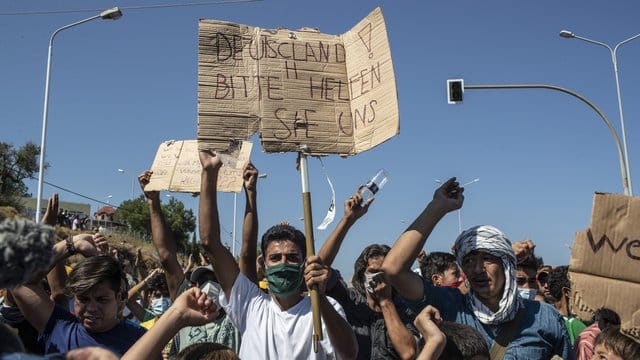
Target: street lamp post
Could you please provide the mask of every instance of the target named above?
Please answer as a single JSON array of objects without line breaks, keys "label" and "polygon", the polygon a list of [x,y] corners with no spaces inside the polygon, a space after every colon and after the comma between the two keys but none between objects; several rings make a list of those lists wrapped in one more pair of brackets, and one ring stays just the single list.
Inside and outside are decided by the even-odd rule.
[{"label": "street lamp post", "polygon": [[44,177],[45,151],[49,96],[51,70],[53,43],[55,36],[60,32],[64,30],[93,20],[98,19],[110,19],[115,20],[121,17],[122,13],[118,7],[114,7],[103,11],[99,14],[61,27],[54,31],[51,36],[49,41],[47,62],[44,103],[42,129],[40,153],[39,166],[39,173],[37,191],[36,223],[40,221],[41,215],[42,192]]},{"label": "street lamp post", "polygon": [[[134,184],[135,178],[132,174],[131,179],[131,190],[130,199],[133,199],[134,197]],[[126,170],[121,168],[119,168],[116,170],[120,173],[125,174]]]},{"label": "street lamp post", "polygon": [[[236,232],[236,225],[237,203],[237,192],[234,192],[233,209],[233,219],[232,240],[232,256],[235,257]],[[258,175],[258,178],[267,178],[268,174],[267,173],[263,173]]]},{"label": "street lamp post", "polygon": [[580,36],[576,35],[572,32],[567,30],[563,30],[558,34],[564,38],[573,38],[604,47],[608,49],[610,53],[614,71],[616,86],[618,106],[621,130],[621,134],[623,146],[623,151],[626,171],[628,178],[629,196],[633,195],[632,189],[631,174],[630,168],[625,126],[622,104],[620,85],[619,78],[617,60],[617,51],[620,46],[637,38],[640,37],[639,33],[618,43],[613,48],[605,43]]}]

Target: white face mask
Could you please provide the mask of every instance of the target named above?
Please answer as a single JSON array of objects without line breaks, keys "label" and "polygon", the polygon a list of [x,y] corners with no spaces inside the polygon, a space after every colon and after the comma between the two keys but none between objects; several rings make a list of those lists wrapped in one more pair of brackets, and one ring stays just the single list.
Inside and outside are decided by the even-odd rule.
[{"label": "white face mask", "polygon": [[518,292],[519,296],[523,298],[523,299],[534,300],[538,290],[534,289],[518,288]]},{"label": "white face mask", "polygon": [[221,308],[219,297],[221,291],[221,287],[219,284],[214,282],[210,280],[206,282],[200,287],[201,291],[206,294],[209,299],[215,304],[218,309]]}]

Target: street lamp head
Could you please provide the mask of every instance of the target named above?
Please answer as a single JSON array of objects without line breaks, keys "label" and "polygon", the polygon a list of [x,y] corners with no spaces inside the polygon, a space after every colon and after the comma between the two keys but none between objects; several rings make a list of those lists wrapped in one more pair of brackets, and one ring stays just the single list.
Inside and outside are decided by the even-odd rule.
[{"label": "street lamp head", "polygon": [[575,36],[575,34],[570,31],[566,30],[561,30],[559,34],[559,36],[563,37],[564,38],[574,38]]},{"label": "street lamp head", "polygon": [[100,14],[101,19],[105,19],[116,20],[122,17],[122,13],[120,9],[118,7],[114,7],[103,11]]},{"label": "street lamp head", "polygon": [[268,176],[268,174],[266,173],[261,173],[263,174],[260,174],[259,173],[258,178],[267,178]]}]

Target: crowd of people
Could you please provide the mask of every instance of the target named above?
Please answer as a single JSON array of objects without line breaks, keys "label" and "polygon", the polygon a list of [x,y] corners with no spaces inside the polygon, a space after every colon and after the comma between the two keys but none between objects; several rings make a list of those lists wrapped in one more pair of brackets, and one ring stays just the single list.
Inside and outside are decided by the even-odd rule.
[{"label": "crowd of people", "polygon": [[[352,226],[367,213],[374,199],[363,201],[358,192],[344,201],[344,214],[317,254],[308,253],[304,233],[285,222],[269,227],[258,243],[257,169],[249,163],[243,173],[245,204],[240,257],[237,262],[221,241],[216,188],[221,161],[212,151],[200,151],[202,173],[198,220],[202,253],[198,267],[191,255],[186,263],[180,263],[177,244],[168,227],[162,211],[159,191],[144,191],[154,173],[146,171],[138,177],[149,207],[153,243],[158,255],[158,268],[143,275],[138,251],[135,262],[124,260],[103,235],[78,232],[55,243],[53,226],[60,224],[57,194],[50,199],[41,225],[21,219],[6,219],[0,226],[0,249],[3,254],[0,287],[5,288],[0,313],[1,359],[65,358],[70,359],[496,359],[640,359],[640,343],[620,331],[620,318],[612,309],[599,308],[590,319],[577,319],[571,309],[571,285],[567,266],[548,266],[534,253],[535,245],[531,240],[511,242],[501,230],[491,225],[475,226],[459,234],[450,252],[423,252],[431,231],[446,214],[462,208],[464,190],[453,177],[441,185],[425,207],[391,247],[383,244],[367,244],[354,262],[353,278],[347,279],[331,266]],[[76,255],[83,259],[70,266],[69,257]]]},{"label": "crowd of people", "polygon": [[76,213],[72,213],[65,209],[60,208],[58,212],[57,221],[57,225],[69,228],[75,231],[84,231],[89,229],[91,222],[88,216],[82,214]]}]

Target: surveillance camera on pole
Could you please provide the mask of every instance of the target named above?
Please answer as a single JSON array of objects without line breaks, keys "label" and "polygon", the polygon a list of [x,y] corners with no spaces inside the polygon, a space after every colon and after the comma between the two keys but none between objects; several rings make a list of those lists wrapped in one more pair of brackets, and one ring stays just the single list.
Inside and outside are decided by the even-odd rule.
[{"label": "surveillance camera on pole", "polygon": [[464,79],[447,79],[447,94],[448,104],[459,104],[463,102],[464,84]]}]

